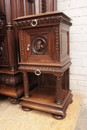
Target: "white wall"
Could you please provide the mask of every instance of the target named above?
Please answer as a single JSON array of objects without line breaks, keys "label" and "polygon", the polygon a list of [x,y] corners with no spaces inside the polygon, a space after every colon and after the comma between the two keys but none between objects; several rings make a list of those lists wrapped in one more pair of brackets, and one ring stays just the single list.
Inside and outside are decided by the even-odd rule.
[{"label": "white wall", "polygon": [[[74,90],[80,91],[86,93],[87,96],[87,0],[57,0],[57,3],[58,11],[62,11],[63,12],[67,15],[72,19],[72,25],[70,29],[70,53],[72,64],[70,68],[70,87],[73,91]],[[36,0],[36,10],[38,14],[38,0]]]},{"label": "white wall", "polygon": [[58,5],[58,11],[61,11],[68,15],[72,20],[72,27],[70,29],[70,52],[72,64],[70,68],[70,88],[73,90],[81,91],[82,92],[87,93],[87,0],[58,0],[57,7]]}]

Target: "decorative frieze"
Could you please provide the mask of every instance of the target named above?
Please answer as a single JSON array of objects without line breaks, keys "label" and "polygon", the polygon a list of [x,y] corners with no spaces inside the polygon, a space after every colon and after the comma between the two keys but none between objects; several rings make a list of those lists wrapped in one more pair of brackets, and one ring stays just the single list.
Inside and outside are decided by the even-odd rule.
[{"label": "decorative frieze", "polygon": [[4,74],[0,74],[0,82],[6,84],[11,85],[15,85],[21,82],[22,82],[22,75],[21,74],[13,75]]},{"label": "decorative frieze", "polygon": [[69,25],[71,25],[70,21],[66,20],[67,19],[60,16],[51,16],[47,17],[38,18],[34,19],[36,18],[32,19],[34,18],[30,19],[26,19],[19,21],[18,21],[15,23],[17,27],[18,25],[20,28],[24,28],[28,26],[28,27],[32,27],[33,25],[33,27],[38,26],[45,26],[43,25],[48,26],[50,24],[54,25],[55,24],[59,24],[60,22],[67,23]]},{"label": "decorative frieze", "polygon": [[33,71],[34,73],[37,69],[40,70],[42,72],[59,72],[60,70],[60,68],[58,67],[51,67],[45,66],[47,67],[39,66],[24,66],[22,65],[18,68],[21,70]]}]

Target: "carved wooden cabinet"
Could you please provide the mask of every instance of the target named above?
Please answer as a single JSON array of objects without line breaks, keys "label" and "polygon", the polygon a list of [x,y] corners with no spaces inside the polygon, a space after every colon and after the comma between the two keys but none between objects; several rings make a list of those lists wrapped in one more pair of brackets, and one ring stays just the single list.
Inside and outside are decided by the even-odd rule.
[{"label": "carved wooden cabinet", "polygon": [[[57,119],[64,118],[67,106],[71,103],[72,99],[72,95],[71,92],[68,86],[68,89],[64,89],[63,85],[67,85],[66,84],[63,80],[67,80],[69,76],[69,68],[71,64],[69,52],[69,29],[71,25],[70,18],[63,13],[61,12],[52,12],[50,13],[45,13],[37,15],[34,15],[22,17],[15,19],[15,23],[19,30],[19,35],[20,51],[20,55],[19,70],[23,73],[24,87],[24,92],[25,94],[20,103],[24,110],[25,109],[29,108],[30,109],[34,109],[52,113],[55,118]],[[38,81],[38,85],[31,92],[29,88],[30,84],[28,78],[28,73],[34,73],[37,77]],[[48,80],[49,75],[53,76],[51,80],[54,78],[56,79],[54,85],[52,84],[48,85]],[[48,73],[47,79],[44,80],[44,78]]]},{"label": "carved wooden cabinet", "polygon": [[18,63],[17,65],[20,56],[19,55],[18,35],[18,31],[15,27],[13,23],[13,19],[19,16],[30,15],[28,14],[33,14],[35,13],[34,4],[34,0],[30,1],[31,0],[0,0],[0,94],[6,95],[10,97],[11,97],[10,100],[12,103],[16,103],[20,100],[17,99],[23,94],[23,84],[22,75],[17,68],[18,68]]},{"label": "carved wooden cabinet", "polygon": [[5,15],[1,14],[0,17],[0,65],[4,66],[8,66],[8,52],[7,54],[8,48],[7,43],[6,30],[6,25],[5,27],[6,23]]}]

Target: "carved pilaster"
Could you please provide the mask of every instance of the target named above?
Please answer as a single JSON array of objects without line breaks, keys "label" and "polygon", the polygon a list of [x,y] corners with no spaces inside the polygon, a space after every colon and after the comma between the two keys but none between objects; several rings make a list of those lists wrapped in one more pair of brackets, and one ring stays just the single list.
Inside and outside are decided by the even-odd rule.
[{"label": "carved pilaster", "polygon": [[57,28],[59,27],[55,28],[55,38],[56,50],[56,62],[58,62],[60,54],[58,53],[60,52],[59,49],[59,28]]}]

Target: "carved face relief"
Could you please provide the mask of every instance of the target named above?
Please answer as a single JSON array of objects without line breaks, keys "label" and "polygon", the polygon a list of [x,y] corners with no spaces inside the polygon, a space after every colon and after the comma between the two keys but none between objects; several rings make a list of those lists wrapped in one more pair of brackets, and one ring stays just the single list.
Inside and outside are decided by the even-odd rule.
[{"label": "carved face relief", "polygon": [[41,37],[38,37],[34,39],[32,43],[32,53],[35,54],[47,54],[47,43],[46,39]]}]

